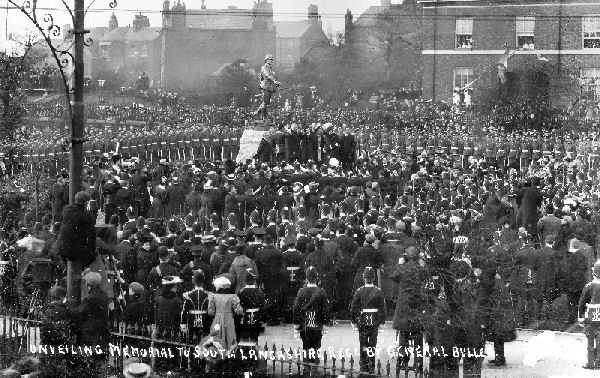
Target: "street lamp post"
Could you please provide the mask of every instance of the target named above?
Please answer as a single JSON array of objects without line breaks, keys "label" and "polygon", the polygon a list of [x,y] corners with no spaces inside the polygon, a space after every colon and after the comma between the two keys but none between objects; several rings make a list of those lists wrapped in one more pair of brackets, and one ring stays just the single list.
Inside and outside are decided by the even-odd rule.
[{"label": "street lamp post", "polygon": [[100,88],[99,95],[99,102],[103,102],[102,99],[102,90],[105,83],[105,80],[99,79],[98,82]]}]

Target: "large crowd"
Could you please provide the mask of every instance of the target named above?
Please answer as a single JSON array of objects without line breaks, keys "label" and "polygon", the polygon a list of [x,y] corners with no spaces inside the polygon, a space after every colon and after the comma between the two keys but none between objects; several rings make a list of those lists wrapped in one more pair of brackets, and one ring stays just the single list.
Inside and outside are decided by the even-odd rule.
[{"label": "large crowd", "polygon": [[[442,105],[404,98],[403,110],[385,111],[348,110],[278,111],[272,115],[273,128],[280,130],[262,146],[255,158],[235,163],[236,148],[222,149],[223,139],[194,137],[228,133],[238,138],[249,117],[247,109],[232,108],[106,107],[89,108],[87,118],[150,121],[137,126],[123,126],[100,154],[92,147],[84,174],[85,191],[77,194],[74,205],[68,205],[68,180],[60,170],[50,194],[53,210],[38,223],[30,213],[22,221],[11,214],[3,214],[3,261],[22,260],[24,247],[39,244],[39,256],[50,260],[59,279],[65,276],[66,260],[76,257],[84,262],[84,296],[91,299],[79,311],[82,343],[107,341],[109,320],[154,325],[159,340],[182,332],[204,346],[218,338],[225,350],[244,341],[257,341],[261,322],[271,326],[282,321],[294,323],[306,347],[320,348],[321,331],[335,319],[348,318],[370,337],[360,338],[361,346],[374,346],[377,326],[390,316],[401,349],[425,338],[433,345],[480,349],[486,341],[494,341],[494,365],[505,365],[504,343],[515,340],[515,327],[539,325],[565,329],[583,318],[587,307],[579,301],[583,289],[600,270],[595,264],[600,227],[599,146],[595,120],[587,120],[588,132],[566,126],[560,116],[541,120],[522,114],[490,118],[484,127]],[[433,357],[431,367],[440,377],[457,370],[460,357]],[[313,152],[301,158],[290,141],[310,133],[320,135],[305,147]],[[481,372],[482,356],[464,356],[464,368],[477,377]],[[18,302],[15,285],[2,285],[2,299]],[[342,153],[338,146],[346,135],[354,135],[356,144]],[[35,274],[24,274],[23,290],[31,296]],[[65,291],[47,286],[56,308]],[[361,354],[361,370],[374,371],[373,360]],[[100,298],[111,309],[101,316],[93,305]],[[379,313],[367,328],[362,314]],[[104,136],[92,128],[88,137],[94,141]],[[373,284],[381,289],[364,294]],[[217,361],[206,361],[207,370]]]}]

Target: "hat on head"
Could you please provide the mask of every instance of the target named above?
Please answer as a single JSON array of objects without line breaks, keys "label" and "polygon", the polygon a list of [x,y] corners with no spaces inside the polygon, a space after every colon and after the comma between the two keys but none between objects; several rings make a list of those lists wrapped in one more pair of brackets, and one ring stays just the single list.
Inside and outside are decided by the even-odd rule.
[{"label": "hat on head", "polygon": [[50,293],[49,293],[51,300],[58,300],[64,298],[66,295],[66,291],[63,287],[59,286],[54,286],[50,289]]},{"label": "hat on head", "polygon": [[51,233],[56,234],[58,234],[60,230],[61,226],[61,223],[59,222],[55,222],[52,227],[51,232]]},{"label": "hat on head", "polygon": [[556,235],[548,235],[545,239],[545,243],[548,244],[553,244],[556,240]]},{"label": "hat on head", "polygon": [[193,233],[198,235],[199,234],[202,232],[202,225],[198,223],[194,223],[192,227],[192,229]]},{"label": "hat on head", "polygon": [[225,240],[224,244],[229,247],[232,248],[234,248],[236,246],[237,240],[233,237],[229,237]]},{"label": "hat on head", "polygon": [[198,269],[199,270],[194,270],[193,280],[193,284],[197,286],[199,286],[203,284],[205,279],[205,276],[202,270]]},{"label": "hat on head", "polygon": [[94,272],[88,272],[88,273],[84,275],[83,279],[88,286],[95,286],[100,285],[101,281],[101,277],[100,273]]},{"label": "hat on head", "polygon": [[133,282],[129,285],[129,289],[135,294],[142,294],[146,291],[145,290],[144,286],[137,282]]},{"label": "hat on head", "polygon": [[161,283],[163,286],[172,285],[178,284],[184,282],[177,276],[164,276]]},{"label": "hat on head", "polygon": [[195,219],[191,214],[187,214],[185,218],[185,222],[186,226],[190,227],[194,225]]},{"label": "hat on head", "polygon": [[311,266],[307,268],[305,272],[305,276],[308,281],[312,283],[315,283],[318,277],[318,274],[316,268],[312,266]]},{"label": "hat on head", "polygon": [[145,363],[135,362],[124,365],[123,374],[124,378],[149,378],[152,372],[151,366]]},{"label": "hat on head", "polygon": [[570,252],[575,252],[582,248],[583,247],[582,242],[576,239],[571,239],[568,250]]},{"label": "hat on head", "polygon": [[259,227],[253,227],[251,230],[252,235],[261,236],[266,234],[266,232],[263,228]]},{"label": "hat on head", "polygon": [[216,240],[215,236],[211,234],[207,234],[209,235],[202,236],[201,241],[202,243],[207,244],[215,242]]},{"label": "hat on head", "polygon": [[194,256],[199,256],[202,254],[202,250],[203,250],[202,246],[198,245],[193,245],[190,247],[190,251],[193,257]]},{"label": "hat on head", "polygon": [[79,191],[81,192],[77,192],[75,196],[75,203],[78,204],[84,204],[89,201],[90,201],[91,197],[90,196],[87,192],[83,191]]},{"label": "hat on head", "polygon": [[600,260],[597,260],[593,266],[592,271],[594,276],[596,277],[600,277]]},{"label": "hat on head", "polygon": [[219,289],[226,289],[231,287],[231,281],[227,278],[223,276],[219,276],[221,277],[217,277],[213,282],[214,287],[218,290]]},{"label": "hat on head", "polygon": [[169,251],[167,247],[163,245],[158,248],[158,255],[159,259],[163,260],[167,258],[169,255]]},{"label": "hat on head", "polygon": [[170,232],[176,232],[177,230],[177,222],[176,224],[175,220],[172,219],[167,222],[167,227]]},{"label": "hat on head", "polygon": [[320,229],[316,228],[310,228],[308,231],[309,235],[314,236],[318,235],[321,231]]}]

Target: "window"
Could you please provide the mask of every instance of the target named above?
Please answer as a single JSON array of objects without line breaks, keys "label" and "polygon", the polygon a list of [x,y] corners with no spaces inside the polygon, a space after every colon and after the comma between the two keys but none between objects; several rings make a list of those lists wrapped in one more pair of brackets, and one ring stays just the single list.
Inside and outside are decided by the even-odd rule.
[{"label": "window", "polygon": [[535,17],[518,17],[516,20],[516,43],[518,48],[524,50],[534,50],[534,41]]},{"label": "window", "polygon": [[583,32],[583,49],[596,49],[600,48],[600,17],[584,17],[582,26]]},{"label": "window", "polygon": [[472,102],[471,95],[472,97],[472,88],[464,89],[465,86],[470,83],[473,79],[473,69],[465,67],[456,67],[454,70],[453,96],[452,101],[453,105],[462,106],[471,106]]},{"label": "window", "polygon": [[456,33],[455,31],[456,36],[455,47],[459,48],[472,49],[472,44],[473,38],[472,40],[473,19],[457,19],[456,22]]},{"label": "window", "polygon": [[472,81],[473,77],[473,68],[457,67],[454,70],[454,88],[458,87],[462,88]]},{"label": "window", "polygon": [[101,56],[107,58],[109,54],[109,50],[107,45],[100,45],[100,48]]},{"label": "window", "polygon": [[582,68],[580,71],[580,83],[582,87],[582,92],[587,99],[591,100],[596,101],[600,100],[600,68]]},{"label": "window", "polygon": [[141,46],[141,57],[148,57],[148,45],[145,44]]},{"label": "window", "polygon": [[287,66],[290,68],[294,68],[294,58],[292,54],[287,54]]}]

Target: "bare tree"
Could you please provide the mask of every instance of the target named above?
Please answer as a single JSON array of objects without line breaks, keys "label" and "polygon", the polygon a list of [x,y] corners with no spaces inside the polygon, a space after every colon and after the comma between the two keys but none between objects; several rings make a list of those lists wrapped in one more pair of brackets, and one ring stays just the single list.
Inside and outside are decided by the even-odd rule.
[{"label": "bare tree", "polygon": [[403,75],[414,78],[418,73],[418,68],[420,64],[420,52],[422,48],[422,27],[421,6],[414,0],[407,0],[402,3],[386,7],[372,7],[369,12],[364,14],[358,18],[353,27],[353,35],[352,46],[357,52],[357,57],[360,61],[364,71],[367,66],[371,66],[371,75],[365,71],[365,75],[378,81],[380,85],[397,84],[397,80],[406,80]]},{"label": "bare tree", "polygon": [[0,103],[2,108],[0,112],[0,142],[7,150],[11,151],[18,137],[17,132],[21,123],[21,119],[25,112],[23,104],[25,100],[22,85],[27,75],[35,64],[41,59],[40,55],[35,53],[34,47],[42,41],[36,37],[34,33],[28,32],[21,36],[17,36],[12,40],[20,46],[19,52],[14,51],[6,54],[0,57]]}]

